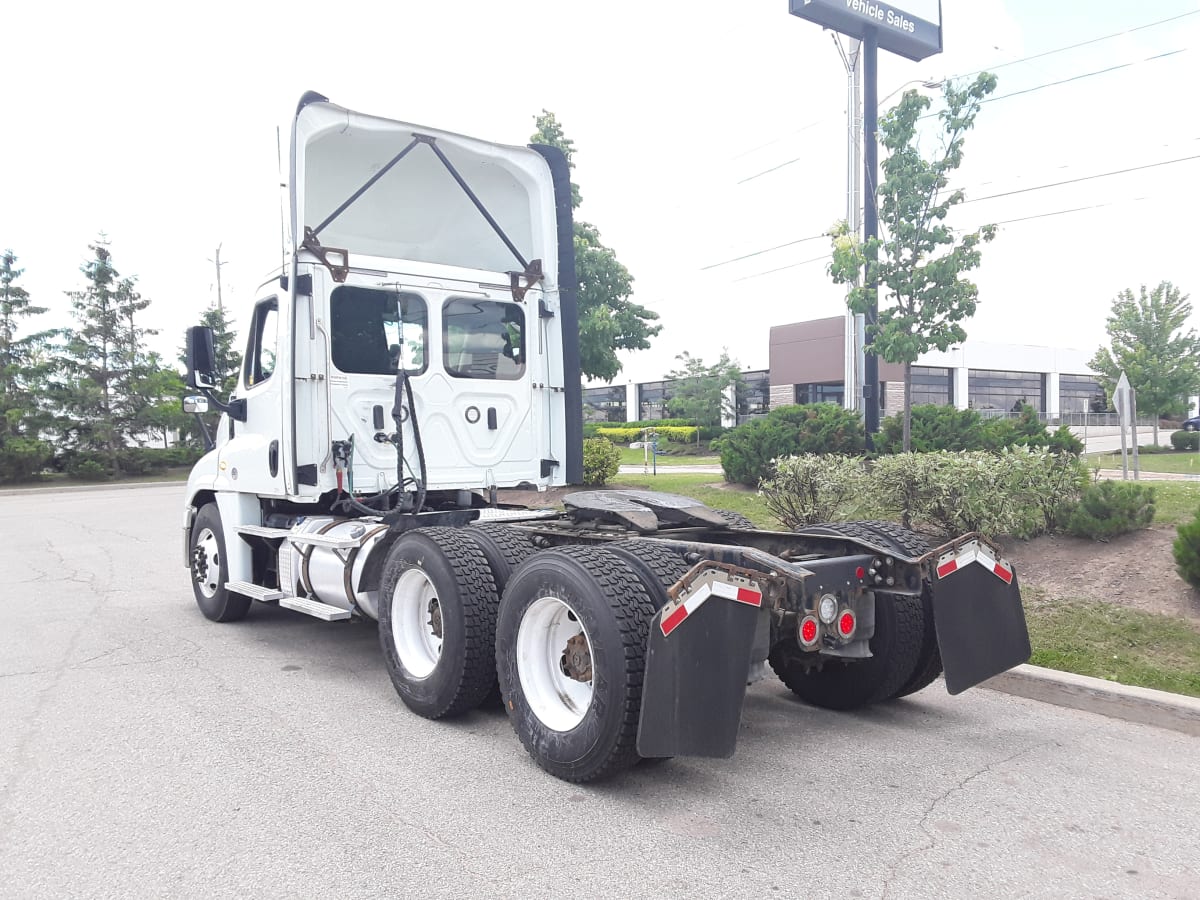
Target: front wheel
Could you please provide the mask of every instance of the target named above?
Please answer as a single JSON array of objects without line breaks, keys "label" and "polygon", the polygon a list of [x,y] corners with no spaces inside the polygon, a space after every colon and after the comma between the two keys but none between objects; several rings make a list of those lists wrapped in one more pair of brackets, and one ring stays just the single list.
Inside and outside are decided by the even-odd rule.
[{"label": "front wheel", "polygon": [[200,509],[192,525],[190,541],[190,565],[192,585],[196,602],[203,615],[212,621],[227,622],[239,620],[245,617],[252,602],[250,598],[230,592],[225,587],[228,580],[228,570],[222,524],[216,503],[208,503]]},{"label": "front wheel", "polygon": [[379,631],[386,669],[399,696],[410,709],[422,716],[433,719],[459,714],[478,706],[495,683],[494,641],[497,600],[495,582],[486,558],[476,544],[455,529],[439,527],[414,530],[401,535],[392,546],[384,563],[381,581]]},{"label": "front wheel", "polygon": [[537,553],[516,571],[504,594],[497,623],[497,669],[506,711],[520,740],[538,765],[555,776],[574,783],[608,777],[635,764],[639,758],[636,746],[648,629],[656,607],[638,575],[622,556],[604,549],[574,546]]}]

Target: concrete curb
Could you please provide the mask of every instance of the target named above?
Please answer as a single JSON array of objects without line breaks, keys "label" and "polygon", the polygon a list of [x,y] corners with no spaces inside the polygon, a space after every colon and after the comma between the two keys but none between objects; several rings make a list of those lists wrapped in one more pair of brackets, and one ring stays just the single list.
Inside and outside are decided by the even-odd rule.
[{"label": "concrete curb", "polygon": [[1156,726],[1194,736],[1200,736],[1200,699],[1161,691],[1125,685],[1101,679],[1028,665],[1022,665],[982,683],[982,687],[1055,705],[1067,707],[1132,722]]},{"label": "concrete curb", "polygon": [[162,481],[126,483],[103,483],[92,485],[47,486],[9,489],[0,490],[0,497],[80,492],[148,488],[170,486],[186,487],[187,480],[166,480]]}]

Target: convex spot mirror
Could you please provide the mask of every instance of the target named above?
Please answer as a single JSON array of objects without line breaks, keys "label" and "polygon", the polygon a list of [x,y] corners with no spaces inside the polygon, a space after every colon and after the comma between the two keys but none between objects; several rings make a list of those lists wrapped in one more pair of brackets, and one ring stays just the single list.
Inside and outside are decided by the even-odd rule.
[{"label": "convex spot mirror", "polygon": [[206,326],[193,326],[186,331],[186,348],[187,386],[194,388],[216,388],[219,382],[215,357],[212,329]]},{"label": "convex spot mirror", "polygon": [[186,413],[208,413],[210,406],[208,399],[202,396],[188,396],[183,399],[183,411]]}]

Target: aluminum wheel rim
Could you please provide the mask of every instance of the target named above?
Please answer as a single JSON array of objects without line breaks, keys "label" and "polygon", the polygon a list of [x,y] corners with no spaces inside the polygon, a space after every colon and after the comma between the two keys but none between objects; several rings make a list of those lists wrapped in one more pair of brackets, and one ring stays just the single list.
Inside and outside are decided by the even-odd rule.
[{"label": "aluminum wheel rim", "polygon": [[557,597],[545,596],[534,601],[525,611],[518,632],[516,644],[517,670],[523,693],[532,711],[546,727],[559,732],[568,732],[579,725],[590,706],[593,694],[593,679],[581,682],[564,671],[564,656],[570,640],[581,634],[589,657],[591,652],[590,638],[570,606]]},{"label": "aluminum wheel rim", "polygon": [[391,602],[391,626],[394,645],[401,664],[414,678],[424,678],[431,674],[440,660],[444,634],[441,616],[441,606],[437,591],[426,573],[418,568],[409,568],[400,576],[393,591]]},{"label": "aluminum wheel rim", "polygon": [[193,553],[193,578],[204,598],[212,598],[219,588],[220,558],[219,542],[213,530],[206,527],[198,534]]}]

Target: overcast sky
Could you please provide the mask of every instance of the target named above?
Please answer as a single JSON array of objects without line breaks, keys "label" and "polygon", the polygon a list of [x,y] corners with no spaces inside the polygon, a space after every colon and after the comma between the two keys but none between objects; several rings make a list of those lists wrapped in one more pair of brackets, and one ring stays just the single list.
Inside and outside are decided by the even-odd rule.
[{"label": "overcast sky", "polygon": [[[719,267],[715,263],[821,233],[845,213],[845,72],[830,34],[787,13],[787,0],[609,0],[601,5],[545,0],[411,2],[137,4],[115,0],[101,4],[19,3],[5,8],[0,50],[6,89],[0,150],[0,247],[16,251],[35,301],[53,310],[38,325],[66,324],[68,303],[62,292],[80,287],[88,243],[105,231],[121,274],[137,275],[161,349],[173,358],[183,333],[214,296],[213,250],[223,244],[225,304],[240,316],[280,254],[275,125],[286,122],[303,90],[314,89],[351,108],[507,143],[527,143],[538,110],[554,110],[577,147],[575,177],[584,197],[579,216],[592,222],[635,276],[636,300],[660,313],[664,327],[652,350],[628,356],[618,381],[660,378],[682,350],[712,361],[724,347],[746,368],[766,367],[770,325],[842,313],[844,300],[825,272],[826,240],[807,241]],[[958,180],[970,200],[952,219],[962,227],[1042,216],[1002,226],[976,275],[982,304],[967,328],[970,338],[1093,349],[1104,340],[1104,317],[1117,290],[1169,278],[1200,302],[1200,255],[1194,240],[1200,159],[991,199],[991,195],[1200,155],[1194,86],[1200,82],[1200,1],[1152,0],[1134,5],[1082,0],[943,0],[945,53],[917,64],[881,53],[880,97],[913,80],[936,80],[991,67],[999,77],[998,99],[983,108]],[[1027,61],[1014,61],[1174,16],[1175,21]]]}]

